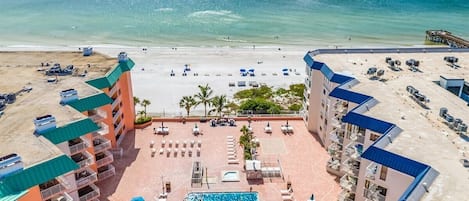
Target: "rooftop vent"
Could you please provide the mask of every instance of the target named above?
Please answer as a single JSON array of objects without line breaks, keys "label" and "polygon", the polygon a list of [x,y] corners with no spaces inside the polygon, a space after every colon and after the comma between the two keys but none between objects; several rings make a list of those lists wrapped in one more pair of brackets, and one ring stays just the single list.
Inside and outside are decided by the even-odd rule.
[{"label": "rooftop vent", "polygon": [[128,61],[128,57],[126,52],[120,52],[118,56],[118,59],[119,63],[126,62]]},{"label": "rooftop vent", "polygon": [[1,179],[15,173],[23,170],[24,166],[23,167],[23,162],[21,161],[21,157],[16,154],[13,153],[2,157],[0,157],[0,179]]},{"label": "rooftop vent", "polygon": [[35,127],[36,127],[36,131],[38,134],[42,134],[47,132],[56,128],[56,118],[51,115],[46,115],[44,116],[36,117],[34,121]]},{"label": "rooftop vent", "polygon": [[83,49],[83,56],[91,56],[93,52],[93,48],[91,47],[86,47],[84,48]]},{"label": "rooftop vent", "polygon": [[60,92],[61,99],[60,103],[62,104],[66,104],[73,101],[78,100],[78,94],[77,90],[73,89],[68,89]]}]

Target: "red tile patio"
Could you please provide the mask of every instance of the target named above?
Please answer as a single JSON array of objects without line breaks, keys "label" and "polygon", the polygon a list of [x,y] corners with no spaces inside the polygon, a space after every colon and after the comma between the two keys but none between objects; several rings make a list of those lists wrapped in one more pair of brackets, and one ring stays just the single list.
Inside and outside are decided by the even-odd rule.
[{"label": "red tile patio", "polygon": [[[285,190],[287,181],[291,180],[294,197],[297,201],[307,200],[313,192],[317,201],[337,200],[340,189],[335,176],[326,173],[326,164],[329,157],[316,138],[307,131],[302,121],[288,121],[295,131],[293,135],[284,135],[279,128],[286,121],[269,121],[273,130],[272,134],[263,133],[267,121],[253,121],[251,125],[254,132],[254,136],[260,140],[259,158],[274,163],[280,162],[284,178],[266,179],[262,181],[248,182],[243,169],[242,150],[238,145],[238,157],[241,163],[237,165],[228,165],[227,156],[226,136],[234,136],[237,140],[241,134],[240,130],[243,125],[247,125],[247,121],[237,122],[237,127],[221,126],[210,128],[209,123],[197,123],[204,135],[195,136],[191,133],[195,122],[181,123],[164,123],[171,131],[167,136],[153,134],[153,128],[160,126],[162,122],[155,122],[149,127],[137,130],[133,133],[128,134],[121,146],[124,150],[123,158],[115,157],[116,176],[97,183],[101,189],[101,200],[122,201],[128,201],[134,196],[142,196],[147,200],[155,200],[155,196],[162,193],[162,182],[171,182],[171,191],[168,196],[168,201],[182,201],[188,192],[223,191],[249,191],[250,187],[259,194],[259,199],[263,201],[282,201],[280,190]],[[194,161],[200,161],[202,166],[207,169],[208,184],[204,184],[201,188],[196,187],[191,188],[191,179],[192,165]],[[225,170],[239,170],[241,182],[221,182],[221,172]],[[182,157],[181,152],[183,141],[189,142],[195,140],[196,144],[194,148],[190,148],[190,143],[186,148],[186,154]],[[156,154],[152,158],[150,144],[151,140],[155,142]],[[197,156],[196,148],[198,139],[202,141],[200,156]],[[164,154],[158,154],[162,140],[166,141]],[[170,156],[167,155],[168,143],[171,139],[173,143]],[[175,142],[179,140],[178,154],[174,156]],[[193,155],[188,157],[187,150],[193,149]]]}]

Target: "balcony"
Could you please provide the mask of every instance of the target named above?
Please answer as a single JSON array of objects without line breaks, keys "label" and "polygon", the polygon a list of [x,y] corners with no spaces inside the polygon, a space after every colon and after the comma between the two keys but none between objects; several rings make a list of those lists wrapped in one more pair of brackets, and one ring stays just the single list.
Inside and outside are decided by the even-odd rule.
[{"label": "balcony", "polygon": [[70,152],[71,155],[81,152],[81,151],[86,150],[87,147],[89,147],[89,145],[86,139],[79,137],[68,141]]},{"label": "balcony", "polygon": [[103,151],[105,152],[98,153],[94,156],[96,156],[96,161],[97,167],[100,167],[108,164],[113,162],[113,157],[112,153],[108,151]]},{"label": "balcony", "polygon": [[66,185],[61,180],[57,179],[53,179],[49,181],[41,184],[39,186],[41,195],[43,200],[46,200],[51,198],[61,193],[64,193],[67,189]]},{"label": "balcony", "polygon": [[101,136],[99,136],[94,139],[93,140],[93,144],[95,153],[98,153],[111,148],[111,141]]},{"label": "balcony", "polygon": [[357,179],[349,176],[347,175],[345,175],[341,177],[340,182],[340,186],[344,189],[349,191],[350,192],[355,192],[357,183]]},{"label": "balcony", "polygon": [[334,158],[340,158],[340,157],[342,153],[342,145],[335,143],[333,143],[329,145],[327,149],[330,156]]},{"label": "balcony", "polygon": [[375,188],[376,184],[372,184],[368,189],[366,187],[364,190],[364,196],[367,200],[374,201],[385,201],[385,197],[386,198],[384,195],[380,194],[380,191]]},{"label": "balcony", "polygon": [[360,162],[353,160],[349,159],[346,159],[341,166],[342,167],[342,171],[350,175],[351,176],[358,177],[360,165]]},{"label": "balcony", "polygon": [[377,173],[378,168],[378,164],[377,164],[373,162],[371,163],[367,166],[365,173],[365,176],[367,179],[374,180]]},{"label": "balcony", "polygon": [[355,143],[357,142],[351,141],[346,147],[344,151],[346,156],[351,158],[355,160],[359,160],[361,159],[361,155],[363,152],[363,145],[361,144]]},{"label": "balcony", "polygon": [[354,197],[355,197],[353,193],[351,193],[348,191],[344,189],[344,191],[343,189],[339,195],[339,199],[337,200],[342,201],[354,201]]},{"label": "balcony", "polygon": [[82,187],[86,185],[91,184],[97,181],[97,173],[91,169],[90,168],[86,168],[83,170],[75,173],[75,175],[76,183],[78,188]]},{"label": "balcony", "polygon": [[339,144],[343,144],[344,139],[342,131],[341,133],[338,133],[336,129],[334,129],[334,130],[330,132],[329,136],[330,140]]},{"label": "balcony", "polygon": [[106,124],[102,122],[101,122],[97,124],[100,129],[92,133],[92,134],[94,138],[100,136],[107,135],[109,132],[109,126]]},{"label": "balcony", "polygon": [[76,154],[71,156],[72,160],[74,160],[80,167],[81,168],[85,167],[93,163],[93,158],[91,154],[86,151]]},{"label": "balcony", "polygon": [[96,199],[100,196],[100,192],[98,187],[93,184],[88,185],[78,190],[79,201],[90,201]]},{"label": "balcony", "polygon": [[333,128],[338,129],[345,130],[345,124],[340,121],[336,118],[331,118],[331,123],[333,127]]},{"label": "balcony", "polygon": [[365,140],[365,135],[361,133],[353,132],[355,133],[352,133],[349,137],[350,140],[363,144]]},{"label": "balcony", "polygon": [[114,124],[114,132],[117,133],[121,130],[124,124],[122,120],[117,124],[118,125]]},{"label": "balcony", "polygon": [[119,110],[114,112],[115,111],[112,112],[113,118],[113,122],[115,123],[121,115],[122,113],[120,109]]},{"label": "balcony", "polygon": [[55,196],[53,196],[49,199],[45,200],[48,201],[73,201],[73,199],[68,193],[64,192],[61,194],[59,194]]},{"label": "balcony", "polygon": [[100,122],[105,119],[107,118],[107,113],[105,111],[98,109],[94,109],[96,110],[89,110],[88,113],[89,118],[91,119],[95,122]]},{"label": "balcony", "polygon": [[327,163],[327,168],[329,168],[335,171],[339,171],[340,169],[340,160],[338,159],[330,158]]},{"label": "balcony", "polygon": [[113,101],[111,105],[112,105],[112,110],[116,110],[114,109],[119,105],[121,101],[120,97],[115,98],[117,99],[113,99]]},{"label": "balcony", "polygon": [[116,84],[110,89],[109,93],[109,97],[113,97],[114,95],[120,88],[118,84]]},{"label": "balcony", "polygon": [[101,181],[111,177],[115,175],[115,168],[112,164],[108,164],[108,165],[103,166],[99,168],[98,169],[98,177],[99,181]]}]

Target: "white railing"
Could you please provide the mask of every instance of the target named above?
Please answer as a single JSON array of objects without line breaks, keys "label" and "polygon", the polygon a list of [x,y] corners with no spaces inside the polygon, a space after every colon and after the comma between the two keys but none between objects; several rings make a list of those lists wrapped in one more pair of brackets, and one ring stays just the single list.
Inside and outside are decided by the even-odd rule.
[{"label": "white railing", "polygon": [[374,180],[378,169],[378,164],[377,164],[373,162],[369,164],[366,168],[365,177],[371,180]]},{"label": "white railing", "polygon": [[112,102],[111,106],[112,104],[112,110],[114,110],[115,109],[117,105],[119,105],[121,101],[120,96],[119,96]]},{"label": "white railing", "polygon": [[45,189],[42,189],[40,190],[43,200],[49,199],[51,197],[55,195],[65,191],[66,189],[65,185],[64,185],[59,181],[57,181],[58,183]]},{"label": "white railing", "polygon": [[362,144],[364,143],[365,138],[364,134],[355,132],[354,132],[350,135],[349,139],[353,141],[358,142]]},{"label": "white railing", "polygon": [[108,164],[108,169],[102,172],[98,173],[98,179],[101,181],[111,177],[115,175],[115,168],[112,164]]},{"label": "white railing", "polygon": [[118,90],[120,88],[118,84],[115,84],[114,87],[111,88],[109,92],[109,97],[113,97],[114,95]]},{"label": "white railing", "polygon": [[84,159],[80,161],[76,162],[80,167],[81,168],[85,167],[91,164],[92,164],[93,161],[92,160],[93,158],[91,154],[86,151],[82,152],[83,156],[84,154]]},{"label": "white railing", "polygon": [[98,160],[96,160],[97,167],[101,167],[102,166],[113,162],[114,160],[112,153],[108,151],[104,151],[105,157]]},{"label": "white railing", "polygon": [[[103,137],[99,136],[97,137],[93,140],[93,142],[95,153],[99,153],[100,152],[111,148],[111,141]],[[96,145],[94,145],[94,141],[99,141],[100,143]]]},{"label": "white railing", "polygon": [[70,152],[71,155],[81,152],[81,151],[87,149],[85,148],[89,147],[89,145],[86,139],[84,139],[80,137],[81,140],[83,140],[79,143],[69,146]]},{"label": "white railing", "polygon": [[113,123],[115,123],[121,115],[122,113],[120,108],[113,116]]},{"label": "white railing", "polygon": [[350,194],[349,191],[348,191],[344,189],[343,189],[339,195],[339,199],[337,200],[342,201],[352,201],[354,200],[350,198]]},{"label": "white railing", "polygon": [[[97,175],[97,173],[91,169],[87,167],[85,171],[89,174],[87,176],[80,178],[76,179],[76,183],[78,188],[82,187],[83,186],[88,184],[93,183],[98,180]],[[75,174],[79,174],[81,173],[77,173]]]},{"label": "white railing", "polygon": [[116,128],[115,126],[114,132],[117,133],[118,133],[123,126],[124,124],[122,119],[117,126]]},{"label": "white railing", "polygon": [[358,144],[354,141],[351,142],[346,146],[345,151],[345,155],[355,160],[360,160],[361,158],[361,154],[358,149],[358,148],[354,146]]},{"label": "white railing", "polygon": [[105,111],[98,109],[92,111],[92,114],[89,114],[89,118],[91,119],[95,122],[99,122],[107,118],[107,113]]},{"label": "white railing", "polygon": [[109,126],[105,123],[101,122],[97,125],[101,128],[100,129],[92,133],[94,138],[95,137],[96,137],[108,134],[109,132]]},{"label": "white railing", "polygon": [[355,192],[356,188],[356,182],[349,180],[352,178],[347,175],[345,175],[341,177],[340,181],[340,185],[342,188],[347,190],[351,192]]},{"label": "white railing", "polygon": [[100,196],[100,192],[98,187],[93,184],[88,185],[93,189],[93,190],[84,195],[80,196],[79,199],[81,201],[89,201],[95,199]]},{"label": "white railing", "polygon": [[334,130],[330,132],[329,136],[331,140],[337,143],[342,144],[343,144],[344,139],[338,134],[336,130]]},{"label": "white railing", "polygon": [[364,191],[364,197],[371,201],[385,201],[385,196],[381,195],[379,191],[379,190],[372,188],[365,188]]},{"label": "white railing", "polygon": [[341,166],[343,171],[348,174],[352,176],[358,177],[359,169],[358,164],[354,164],[355,162],[349,158],[343,162],[342,166]]}]

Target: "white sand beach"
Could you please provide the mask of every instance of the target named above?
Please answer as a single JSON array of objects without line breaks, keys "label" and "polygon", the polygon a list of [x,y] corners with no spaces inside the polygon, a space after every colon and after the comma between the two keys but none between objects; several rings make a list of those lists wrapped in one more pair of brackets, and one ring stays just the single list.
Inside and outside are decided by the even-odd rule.
[{"label": "white sand beach", "polygon": [[[136,65],[132,71],[133,90],[134,96],[150,100],[152,104],[147,108],[147,112],[154,115],[175,116],[185,114],[185,110],[180,108],[178,103],[182,96],[196,94],[199,90],[196,86],[208,84],[214,91],[214,95],[226,94],[229,99],[239,90],[251,88],[249,86],[243,87],[237,87],[237,81],[246,81],[247,86],[251,80],[260,84],[264,83],[275,88],[281,87],[286,88],[291,84],[304,82],[305,70],[305,65],[303,57],[309,49],[303,48],[295,48],[295,49],[272,47],[240,48],[221,47],[213,48],[202,48],[190,47],[174,49],[170,47],[146,47],[147,51],[143,51],[141,47],[106,46],[93,46],[94,50],[115,57],[119,52],[124,51],[128,53],[129,57],[135,61]],[[56,51],[77,51],[79,46],[66,47],[16,46],[14,47],[2,47],[1,50]],[[256,76],[252,77],[248,76],[244,77],[240,76],[240,68],[249,69],[254,68]],[[203,106],[199,106],[192,110],[191,115],[203,115]],[[182,76],[186,64],[190,64],[191,71],[187,72],[187,76]],[[288,76],[282,75],[282,68],[292,69]],[[172,69],[176,73],[174,77],[169,76]],[[229,87],[230,82],[236,83],[236,87]],[[198,76],[193,75],[198,72]]]}]

